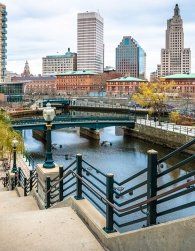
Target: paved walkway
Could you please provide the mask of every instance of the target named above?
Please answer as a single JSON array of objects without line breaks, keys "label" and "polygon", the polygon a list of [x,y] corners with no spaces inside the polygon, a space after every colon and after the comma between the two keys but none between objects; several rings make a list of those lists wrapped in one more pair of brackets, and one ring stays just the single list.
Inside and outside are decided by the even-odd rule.
[{"label": "paved walkway", "polygon": [[154,122],[153,120],[141,119],[137,118],[136,121],[136,123],[149,126],[152,127],[158,128],[164,130],[176,132],[182,134],[184,134],[190,136],[195,136],[195,127],[193,126],[187,126],[177,125],[174,123],[161,122],[159,126],[159,122]]}]

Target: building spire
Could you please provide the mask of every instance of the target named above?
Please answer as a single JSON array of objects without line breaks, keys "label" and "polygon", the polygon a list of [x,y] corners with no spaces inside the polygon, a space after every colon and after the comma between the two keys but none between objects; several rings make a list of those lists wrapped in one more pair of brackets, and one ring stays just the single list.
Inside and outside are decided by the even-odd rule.
[{"label": "building spire", "polygon": [[180,10],[178,4],[176,4],[174,10],[174,16],[180,16]]}]

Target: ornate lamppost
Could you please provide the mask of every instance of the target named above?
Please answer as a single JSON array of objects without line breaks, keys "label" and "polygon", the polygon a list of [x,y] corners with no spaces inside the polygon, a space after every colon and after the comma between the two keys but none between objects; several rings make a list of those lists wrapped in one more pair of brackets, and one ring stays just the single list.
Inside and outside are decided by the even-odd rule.
[{"label": "ornate lamppost", "polygon": [[15,137],[12,141],[13,153],[13,164],[12,168],[11,173],[17,173],[16,158],[16,150],[18,143],[18,141]]},{"label": "ornate lamppost", "polygon": [[46,106],[47,107],[43,109],[43,115],[44,119],[46,122],[46,152],[45,161],[43,165],[44,168],[54,168],[55,166],[54,161],[52,157],[51,146],[51,132],[52,122],[55,116],[55,112],[54,108],[52,108],[50,103],[47,103]]}]

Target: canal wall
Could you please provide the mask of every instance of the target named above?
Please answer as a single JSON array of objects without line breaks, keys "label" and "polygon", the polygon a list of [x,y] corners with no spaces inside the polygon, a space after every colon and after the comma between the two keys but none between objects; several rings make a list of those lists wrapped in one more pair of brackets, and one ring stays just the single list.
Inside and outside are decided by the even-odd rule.
[{"label": "canal wall", "polygon": [[[124,135],[125,135],[145,140],[149,142],[150,142],[164,146],[175,149],[188,142],[194,139],[194,137],[184,134],[177,132],[170,131],[161,129],[162,128],[157,128],[141,124],[136,123],[134,129],[126,128],[124,128]],[[191,146],[184,152],[191,153],[195,153],[195,146]]]},{"label": "canal wall", "polygon": [[80,128],[80,135],[85,137],[97,140],[100,140],[100,134],[99,130],[95,130],[86,128]]}]

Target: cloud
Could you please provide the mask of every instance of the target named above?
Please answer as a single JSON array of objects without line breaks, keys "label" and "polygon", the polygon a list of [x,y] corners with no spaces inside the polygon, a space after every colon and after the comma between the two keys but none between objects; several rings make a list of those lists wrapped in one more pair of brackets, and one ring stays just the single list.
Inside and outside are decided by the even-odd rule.
[{"label": "cloud", "polygon": [[[41,60],[44,56],[58,53],[63,54],[69,46],[75,53],[77,49],[77,13],[87,11],[94,11],[99,12],[104,19],[105,65],[110,65],[115,66],[115,49],[121,41],[123,36],[128,35],[132,36],[146,52],[147,56],[147,75],[156,69],[156,65],[160,62],[160,50],[165,47],[165,33],[167,20],[173,16],[173,10],[175,5],[175,1],[166,0],[162,1],[150,0],[138,0],[134,1],[124,0],[113,0],[112,3],[101,0],[73,0],[69,1],[59,0],[42,0],[38,1],[26,0],[4,0],[4,4],[7,6],[8,16],[8,70],[21,72],[24,66],[25,60],[28,59],[32,73],[41,73]],[[194,0],[185,0],[185,4],[182,0],[178,0],[184,24],[185,42],[185,47],[190,47],[192,51],[192,64],[193,70],[195,73],[195,29],[195,20],[193,12],[195,5]]]}]

